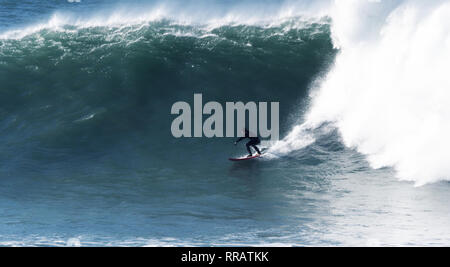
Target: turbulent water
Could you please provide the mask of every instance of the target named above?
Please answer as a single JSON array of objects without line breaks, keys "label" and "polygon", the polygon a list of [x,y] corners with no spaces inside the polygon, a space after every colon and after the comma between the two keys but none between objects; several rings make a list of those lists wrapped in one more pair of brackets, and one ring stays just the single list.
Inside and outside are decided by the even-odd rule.
[{"label": "turbulent water", "polygon": [[[450,245],[449,168],[450,144],[446,138],[450,133],[449,80],[447,75],[450,58],[450,5],[443,1],[271,1],[37,1],[0,0],[0,234],[0,245],[105,245],[162,246],[183,245],[278,245],[282,246],[377,245]],[[176,101],[193,102],[194,93],[201,93],[205,101],[280,102],[280,141],[271,145],[264,159],[234,164],[226,158],[245,153],[244,145],[234,147],[232,138],[174,138],[169,130],[174,117],[169,110]]]}]

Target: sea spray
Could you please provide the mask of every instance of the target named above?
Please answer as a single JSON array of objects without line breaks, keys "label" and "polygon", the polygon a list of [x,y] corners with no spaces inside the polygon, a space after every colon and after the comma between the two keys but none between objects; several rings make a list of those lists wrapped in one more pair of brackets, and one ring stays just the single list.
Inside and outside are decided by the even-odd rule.
[{"label": "sea spray", "polygon": [[[377,168],[391,166],[395,168],[400,179],[413,181],[417,186],[441,180],[450,180],[450,105],[450,78],[448,74],[450,58],[450,3],[443,1],[336,1],[332,14],[332,29],[334,44],[340,51],[333,68],[320,82],[318,88],[313,90],[311,108],[306,117],[306,125],[319,125],[326,121],[333,122],[339,130],[345,144],[366,155],[372,167]],[[303,126],[296,126],[292,132],[277,146],[290,147],[294,150],[303,146],[290,145],[304,138]]]}]

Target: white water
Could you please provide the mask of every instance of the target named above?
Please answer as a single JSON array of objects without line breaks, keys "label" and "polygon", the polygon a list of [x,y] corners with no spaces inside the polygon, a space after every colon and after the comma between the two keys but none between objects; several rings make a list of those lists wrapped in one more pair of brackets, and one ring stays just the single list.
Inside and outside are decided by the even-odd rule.
[{"label": "white water", "polygon": [[89,12],[85,10],[81,12],[67,11],[56,11],[47,18],[39,22],[27,26],[0,32],[0,39],[20,39],[45,29],[57,31],[67,31],[67,26],[79,28],[106,27],[125,27],[145,24],[157,21],[168,20],[175,24],[182,25],[200,26],[212,29],[225,25],[262,25],[270,27],[286,21],[294,17],[303,17],[305,20],[299,21],[300,25],[293,25],[293,27],[303,27],[304,21],[313,21],[326,15],[330,0],[301,0],[269,1],[263,4],[259,0],[239,1],[231,3],[221,3],[221,1],[197,0],[192,1],[182,0],[167,0],[163,1],[151,1],[147,3],[116,3],[108,7],[96,9]]},{"label": "white water", "polygon": [[[340,52],[333,67],[312,94],[312,101],[305,125],[318,125],[326,121],[333,122],[339,130],[346,145],[356,149],[365,155],[373,168],[394,167],[399,179],[412,181],[417,185],[444,180],[450,180],[450,15],[450,1],[400,1],[336,0],[331,11],[333,39]],[[301,130],[307,126],[296,126],[291,134],[279,143],[276,152],[302,148],[298,140],[305,138],[305,131]]]}]

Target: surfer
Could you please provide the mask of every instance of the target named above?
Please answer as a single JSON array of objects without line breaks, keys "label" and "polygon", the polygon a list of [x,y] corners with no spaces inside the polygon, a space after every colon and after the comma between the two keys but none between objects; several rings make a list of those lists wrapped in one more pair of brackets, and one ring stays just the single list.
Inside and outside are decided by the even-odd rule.
[{"label": "surfer", "polygon": [[260,156],[262,154],[256,145],[260,144],[260,138],[256,136],[257,137],[251,137],[249,132],[248,129],[244,129],[245,136],[240,138],[236,141],[235,141],[234,145],[237,145],[237,143],[244,139],[249,138],[250,140],[250,141],[246,143],[246,146],[247,150],[249,153],[248,157],[252,157],[252,153],[250,147],[253,147]]}]

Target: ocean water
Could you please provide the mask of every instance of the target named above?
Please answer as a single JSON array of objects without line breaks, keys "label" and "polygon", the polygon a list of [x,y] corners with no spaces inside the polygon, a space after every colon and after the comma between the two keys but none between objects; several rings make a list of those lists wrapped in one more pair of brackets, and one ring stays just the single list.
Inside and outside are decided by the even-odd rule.
[{"label": "ocean water", "polygon": [[[0,245],[7,246],[444,246],[450,245],[450,143],[447,138],[450,134],[450,81],[448,74],[450,58],[450,4],[446,1],[392,1],[388,0],[284,1],[113,1],[91,0],[57,1],[0,0]],[[171,105],[178,101],[193,102],[194,93],[202,93],[204,101],[280,102],[280,140],[268,146],[265,158],[235,164],[226,159],[246,153],[244,145],[233,146],[234,138],[174,138],[169,130],[175,116],[170,114]]]}]

